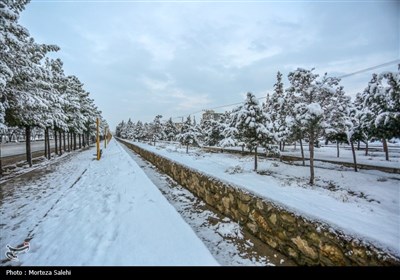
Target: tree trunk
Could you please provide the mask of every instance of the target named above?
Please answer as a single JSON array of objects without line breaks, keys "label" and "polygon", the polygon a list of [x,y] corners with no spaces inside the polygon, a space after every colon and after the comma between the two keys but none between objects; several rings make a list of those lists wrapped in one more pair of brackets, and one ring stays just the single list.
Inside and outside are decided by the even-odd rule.
[{"label": "tree trunk", "polygon": [[71,131],[70,136],[70,143],[69,141],[70,145],[70,149],[72,152],[73,148],[73,134]]},{"label": "tree trunk", "polygon": [[79,132],[78,136],[79,144],[79,149],[83,148],[82,147],[81,135]]},{"label": "tree trunk", "polygon": [[310,169],[310,180],[309,182],[312,186],[314,183],[314,176],[315,178],[314,171],[314,137],[313,133],[311,133],[310,138],[309,145]]},{"label": "tree trunk", "polygon": [[65,152],[67,151],[66,146],[66,145],[65,130],[64,132],[63,130],[63,148]]},{"label": "tree trunk", "polygon": [[339,158],[339,154],[340,156],[339,151],[339,141],[336,141],[337,146],[336,144],[337,148],[337,158]]},{"label": "tree trunk", "polygon": [[186,147],[186,153],[188,153],[189,144],[187,144]]},{"label": "tree trunk", "polygon": [[282,144],[282,152],[284,152],[285,148],[285,141],[283,141]]},{"label": "tree trunk", "polygon": [[254,160],[255,158],[254,167],[254,171],[257,171],[258,164],[257,159],[257,145],[255,148],[255,152],[254,153],[255,157]]},{"label": "tree trunk", "polygon": [[300,142],[301,154],[302,158],[302,162],[303,166],[305,166],[304,151],[302,141],[302,139],[300,139],[299,142]]},{"label": "tree trunk", "polygon": [[353,141],[350,141],[352,151],[353,157],[354,167],[354,171],[356,172],[358,171],[357,166],[356,155]]},{"label": "tree trunk", "polygon": [[282,143],[283,142],[279,141],[279,150],[282,151]]},{"label": "tree trunk", "polygon": [[28,163],[30,167],[32,166],[32,162],[31,145],[31,128],[30,126],[26,126],[25,128],[26,146],[26,158]]},{"label": "tree trunk", "polygon": [[294,144],[294,149],[296,152],[297,146],[297,141],[295,141]]},{"label": "tree trunk", "polygon": [[2,148],[2,141],[0,141],[0,179],[2,176],[2,156],[1,152]]},{"label": "tree trunk", "polygon": [[82,143],[83,147],[86,147],[86,144],[85,135],[86,134],[82,133]]},{"label": "tree trunk", "polygon": [[78,149],[77,148],[76,134],[77,133],[73,133],[74,146],[74,150]]},{"label": "tree trunk", "polygon": [[86,138],[87,142],[87,144],[90,148],[90,131],[88,131],[87,134]]},{"label": "tree trunk", "polygon": [[360,140],[358,140],[357,143],[357,150],[360,150]]},{"label": "tree trunk", "polygon": [[67,135],[67,142],[68,152],[72,151],[70,149],[70,132],[68,132]]},{"label": "tree trunk", "polygon": [[47,128],[47,147],[48,155],[48,159],[51,159],[51,152],[50,137],[49,128]]},{"label": "tree trunk", "polygon": [[55,154],[58,155],[58,141],[57,132],[58,131],[54,130],[54,134],[55,148]]},{"label": "tree trunk", "polygon": [[44,137],[44,154],[45,158],[48,158],[48,144],[47,146],[48,139],[47,134],[48,136],[48,128],[45,128]]},{"label": "tree trunk", "polygon": [[60,155],[62,155],[62,133],[63,132],[59,131],[59,147]]},{"label": "tree trunk", "polygon": [[385,153],[386,161],[389,161],[389,154],[388,147],[387,143],[386,138],[383,138],[382,140],[383,144],[383,148]]},{"label": "tree trunk", "polygon": [[369,147],[368,141],[367,139],[366,144],[365,155],[367,156],[368,155],[368,151]]}]

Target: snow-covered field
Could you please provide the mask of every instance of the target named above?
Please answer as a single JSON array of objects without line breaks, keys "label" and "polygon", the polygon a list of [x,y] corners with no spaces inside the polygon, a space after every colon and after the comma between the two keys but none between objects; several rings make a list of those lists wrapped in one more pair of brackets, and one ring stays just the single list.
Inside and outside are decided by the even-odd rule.
[{"label": "snow-covered field", "polygon": [[[370,143],[370,149],[367,156],[365,155],[365,151],[363,150],[356,151],[357,163],[369,165],[389,167],[400,168],[400,143],[394,144],[389,144],[389,161],[386,161],[384,152],[380,150],[382,150],[382,145],[377,143]],[[314,152],[315,154],[315,158],[318,159],[334,161],[347,162],[353,163],[353,158],[352,154],[351,149],[348,145],[340,145],[340,154],[337,158],[337,151],[336,146],[332,145],[328,146],[324,146],[320,148],[315,148]],[[289,146],[282,154],[286,155],[290,155],[301,156],[301,153],[299,145],[295,150],[293,146]],[[307,159],[309,156],[309,152],[308,145],[304,145],[304,155]],[[361,146],[365,148],[365,145]]]},{"label": "snow-covered field", "polygon": [[185,154],[185,148],[175,145],[159,144],[155,147],[142,143],[133,142],[138,146],[205,173],[219,178],[281,205],[290,210],[312,219],[325,222],[347,234],[366,240],[400,257],[400,175],[371,170],[362,170],[356,174],[349,168],[341,168],[333,164],[321,163],[316,170],[316,185],[311,187],[308,183],[309,167],[295,166],[272,160],[261,159],[259,166],[259,175],[253,171],[253,157],[228,154],[205,153],[198,149],[191,149],[189,154]]},{"label": "snow-covered field", "polygon": [[[382,144],[379,142],[369,143],[369,150],[368,155],[365,155],[364,144],[361,145],[362,150],[356,150],[356,155],[357,163],[362,164],[395,168],[400,168],[400,142],[388,144],[389,150],[389,161],[386,161],[385,154],[382,150]],[[335,144],[325,145],[322,144],[320,148],[315,147],[314,152],[314,159],[323,160],[353,163],[353,158],[350,146],[346,144],[340,144],[340,154],[337,158],[337,149]],[[287,155],[301,157],[301,152],[300,147],[297,143],[297,146],[290,145],[285,147],[285,151],[280,153],[283,155]],[[304,154],[305,158],[309,158],[309,148],[307,144],[303,144]],[[232,150],[241,151],[242,147],[226,147],[225,150]],[[258,149],[262,156],[263,149]],[[220,147],[211,147],[220,150]]]},{"label": "snow-covered field", "polygon": [[11,180],[1,185],[1,224],[0,247],[3,260],[7,244],[15,246],[30,238],[30,251],[18,255],[19,262],[3,262],[3,265],[155,265],[219,265],[190,227],[175,210],[139,167],[115,140],[110,142],[100,161],[94,160],[94,149],[82,152],[60,165],[56,166],[54,170],[46,175],[32,179],[22,176],[15,181]]}]

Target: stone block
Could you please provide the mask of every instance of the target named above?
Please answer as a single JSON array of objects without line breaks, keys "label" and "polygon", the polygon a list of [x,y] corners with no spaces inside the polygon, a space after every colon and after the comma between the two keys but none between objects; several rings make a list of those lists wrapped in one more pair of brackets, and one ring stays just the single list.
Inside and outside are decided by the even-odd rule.
[{"label": "stone block", "polygon": [[308,240],[303,239],[299,236],[295,237],[297,238],[292,238],[291,240],[302,253],[313,260],[318,259],[318,253],[311,247],[309,245],[307,241]]}]

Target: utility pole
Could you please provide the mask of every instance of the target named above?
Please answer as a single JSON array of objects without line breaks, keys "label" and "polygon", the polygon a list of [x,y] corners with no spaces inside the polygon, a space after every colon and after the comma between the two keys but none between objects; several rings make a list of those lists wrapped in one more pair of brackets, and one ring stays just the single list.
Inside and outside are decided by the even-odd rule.
[{"label": "utility pole", "polygon": [[97,153],[97,160],[100,160],[100,146],[99,131],[99,118],[97,118],[96,121],[96,137]]},{"label": "utility pole", "polygon": [[104,147],[106,150],[107,146],[107,127],[105,128],[104,139]]}]

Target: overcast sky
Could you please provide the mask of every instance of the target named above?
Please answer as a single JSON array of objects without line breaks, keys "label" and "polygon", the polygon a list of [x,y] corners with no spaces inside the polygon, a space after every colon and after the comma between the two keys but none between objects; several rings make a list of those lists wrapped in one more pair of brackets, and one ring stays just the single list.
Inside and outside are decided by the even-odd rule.
[{"label": "overcast sky", "polygon": [[[141,1],[31,1],[21,16],[21,23],[39,43],[58,44],[62,49],[54,56],[63,59],[66,74],[78,76],[92,96],[112,128],[123,119],[150,121],[159,113],[165,118],[183,116],[205,109],[242,101],[246,92],[250,91],[261,97],[272,89],[278,69],[285,75],[298,67],[309,68],[315,67],[318,74],[343,75],[400,58],[400,1],[282,1],[236,1],[215,3],[192,1]],[[342,83],[347,93],[352,96],[366,87],[372,71],[342,79]],[[397,66],[393,64],[373,71],[397,70]],[[289,84],[285,78],[285,87]]]}]

